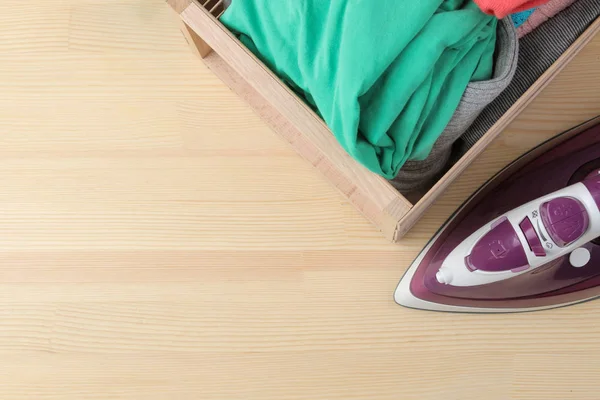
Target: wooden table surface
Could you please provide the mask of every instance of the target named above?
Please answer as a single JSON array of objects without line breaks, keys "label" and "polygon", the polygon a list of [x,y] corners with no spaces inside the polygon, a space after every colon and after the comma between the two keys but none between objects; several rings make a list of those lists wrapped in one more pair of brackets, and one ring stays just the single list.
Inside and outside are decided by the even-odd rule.
[{"label": "wooden table surface", "polygon": [[168,7],[160,0],[49,0],[34,2],[0,2],[0,399],[275,399],[499,399],[600,399],[600,301],[547,312],[515,315],[452,315],[409,310],[395,305],[391,296],[401,274],[432,234],[470,192],[516,155],[555,133],[600,113],[600,37],[596,38],[444,196],[400,245],[390,244],[315,171],[274,134],[190,52]]}]

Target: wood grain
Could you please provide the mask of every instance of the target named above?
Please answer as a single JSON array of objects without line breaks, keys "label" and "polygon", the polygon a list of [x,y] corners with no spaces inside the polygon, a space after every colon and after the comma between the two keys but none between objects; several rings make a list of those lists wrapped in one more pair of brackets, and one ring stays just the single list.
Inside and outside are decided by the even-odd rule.
[{"label": "wood grain", "polygon": [[190,52],[172,14],[162,0],[49,0],[42,2],[0,2],[0,318],[0,398],[6,400],[44,399],[257,400],[320,399],[501,400],[596,399],[600,386],[596,378],[600,356],[600,301],[542,313],[504,316],[435,314],[404,309],[392,303],[392,291],[407,265],[449,214],[488,176],[531,146],[593,115],[597,110],[580,104],[600,104],[599,64],[600,38],[596,38],[449,189],[399,245],[391,245],[321,175],[280,140],[251,110]]}]

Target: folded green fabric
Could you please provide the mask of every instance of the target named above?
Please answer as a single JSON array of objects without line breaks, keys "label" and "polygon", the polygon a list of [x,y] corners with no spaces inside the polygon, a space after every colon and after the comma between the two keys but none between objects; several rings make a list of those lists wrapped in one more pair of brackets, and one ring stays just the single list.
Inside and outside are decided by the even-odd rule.
[{"label": "folded green fabric", "polygon": [[497,19],[485,14],[470,0],[234,0],[220,19],[226,26],[238,35],[243,43],[319,112],[345,150],[369,169],[389,179],[394,178],[407,159],[421,160],[425,158],[451,118],[469,82],[492,77]]}]

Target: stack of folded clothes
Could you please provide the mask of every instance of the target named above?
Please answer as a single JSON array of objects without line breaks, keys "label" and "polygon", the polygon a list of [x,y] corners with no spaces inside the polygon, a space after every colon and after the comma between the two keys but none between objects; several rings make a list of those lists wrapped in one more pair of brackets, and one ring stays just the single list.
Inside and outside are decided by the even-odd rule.
[{"label": "stack of folded clothes", "polygon": [[[228,0],[221,21],[254,53],[322,117],[345,150],[366,168],[388,179],[403,193],[410,193],[432,184],[447,169],[453,151],[464,151],[486,131],[558,57],[598,15],[600,0],[424,0],[414,1],[380,0],[370,2],[355,0]],[[564,28],[567,34],[543,44],[553,33]],[[524,36],[519,43],[517,31]]]},{"label": "stack of folded clothes", "polygon": [[[497,99],[488,106],[462,136],[456,146],[458,157],[465,152],[477,142],[535,82],[571,45],[585,30],[592,23],[600,16],[600,0],[577,0],[540,24],[533,30],[519,39],[519,59],[513,80]],[[553,7],[564,2],[551,0],[547,6]],[[535,12],[548,9],[540,7]],[[530,18],[534,17],[535,13]]]}]

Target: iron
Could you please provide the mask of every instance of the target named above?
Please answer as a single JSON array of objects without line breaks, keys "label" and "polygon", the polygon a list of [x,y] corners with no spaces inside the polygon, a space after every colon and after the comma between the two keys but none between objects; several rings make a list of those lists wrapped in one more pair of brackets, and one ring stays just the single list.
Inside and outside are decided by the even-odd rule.
[{"label": "iron", "polygon": [[600,190],[600,117],[589,123],[564,133],[532,150],[511,164],[491,179],[463,204],[438,232],[417,257],[400,281],[395,292],[396,303],[407,307],[437,311],[490,313],[534,311],[575,304],[600,296]]}]

